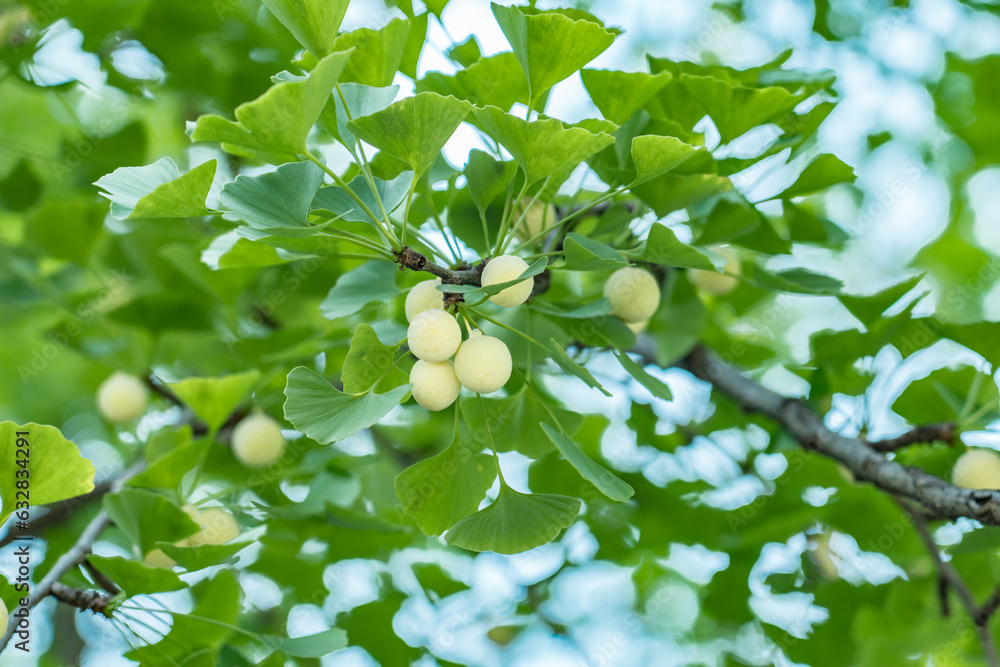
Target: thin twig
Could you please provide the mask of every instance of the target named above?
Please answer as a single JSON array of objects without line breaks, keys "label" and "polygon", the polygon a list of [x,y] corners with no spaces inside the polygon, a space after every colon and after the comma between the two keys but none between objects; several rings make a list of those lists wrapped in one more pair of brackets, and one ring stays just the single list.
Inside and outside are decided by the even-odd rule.
[{"label": "thin twig", "polygon": [[951,563],[943,560],[939,548],[932,535],[925,516],[904,499],[896,498],[897,502],[912,519],[917,532],[926,549],[934,562],[939,578],[939,593],[941,600],[943,615],[948,616],[947,594],[949,589],[955,591],[978,635],[984,657],[990,667],[1000,667],[1000,658],[991,632],[987,626],[988,619],[1000,604],[996,591],[983,607],[979,606],[961,575]]},{"label": "thin twig", "polygon": [[50,594],[60,601],[83,610],[89,610],[103,615],[112,597],[96,591],[87,591],[70,587],[54,581],[50,588]]},{"label": "thin twig", "polygon": [[896,437],[869,442],[870,446],[878,452],[891,452],[910,445],[940,441],[950,446],[954,444],[956,425],[952,422],[944,422],[940,423],[932,423],[915,427],[911,430]]}]

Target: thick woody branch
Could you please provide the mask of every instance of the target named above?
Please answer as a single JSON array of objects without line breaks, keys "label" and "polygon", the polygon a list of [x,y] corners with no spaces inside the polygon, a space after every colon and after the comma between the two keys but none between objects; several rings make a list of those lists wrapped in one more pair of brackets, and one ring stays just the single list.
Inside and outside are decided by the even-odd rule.
[{"label": "thick woody branch", "polygon": [[1000,491],[960,488],[918,468],[904,466],[890,459],[863,440],[842,436],[826,428],[821,418],[800,400],[784,397],[748,378],[703,346],[698,345],[684,358],[684,366],[696,376],[712,384],[715,389],[736,401],[747,411],[763,414],[778,422],[806,449],[815,451],[836,460],[850,470],[858,480],[868,481],[891,494],[918,503],[933,518],[952,519],[967,517],[989,525],[1000,525]]},{"label": "thick woody branch", "polygon": [[891,452],[910,445],[940,441],[950,446],[954,444],[956,425],[952,422],[944,422],[942,423],[933,423],[919,426],[897,437],[870,442],[870,446],[878,452]]}]

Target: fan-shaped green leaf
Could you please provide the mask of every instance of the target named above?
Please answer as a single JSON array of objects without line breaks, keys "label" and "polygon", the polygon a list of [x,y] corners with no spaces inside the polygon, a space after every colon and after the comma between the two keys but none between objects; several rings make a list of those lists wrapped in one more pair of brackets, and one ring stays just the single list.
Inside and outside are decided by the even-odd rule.
[{"label": "fan-shaped green leaf", "polygon": [[614,137],[604,132],[595,133],[579,127],[569,127],[557,120],[551,119],[528,122],[490,106],[472,111],[487,132],[508,150],[524,171],[528,182],[533,183],[546,177],[564,173],[570,171],[590,156],[613,143]]},{"label": "fan-shaped green leaf", "polygon": [[[348,186],[366,205],[372,212],[380,212],[379,203],[380,199],[386,213],[392,213],[403,203],[412,184],[414,173],[409,170],[388,181],[374,177],[378,200],[373,192],[365,177],[360,175],[351,180]],[[362,222],[375,225],[369,216],[343,188],[336,185],[320,188],[312,202],[311,207],[314,212],[323,211],[345,222]]]},{"label": "fan-shaped green leaf", "polygon": [[212,432],[216,431],[248,394],[260,378],[260,372],[253,369],[240,373],[216,377],[192,377],[168,385],[173,393],[177,395],[195,414],[206,423]]},{"label": "fan-shaped green leaf", "polygon": [[202,115],[195,122],[191,136],[194,142],[219,142],[227,151],[252,157],[260,153],[260,157],[276,162],[287,161],[306,151],[306,138],[330,97],[331,92],[351,56],[351,51],[341,51],[327,56],[318,62],[308,76],[300,80],[278,83],[254,101],[243,104],[235,110],[236,123],[217,115]]},{"label": "fan-shaped green leaf", "polygon": [[228,220],[245,222],[255,229],[273,234],[302,237],[310,235],[321,229],[324,225],[311,225],[309,219],[310,206],[323,180],[323,171],[312,162],[293,162],[281,166],[273,171],[254,176],[241,175],[224,187],[219,196],[220,203],[230,210],[222,216]]},{"label": "fan-shaped green leaf", "polygon": [[20,425],[10,421],[0,422],[0,455],[5,472],[0,478],[0,526],[14,512],[17,501],[25,498],[17,498],[17,481],[30,478],[30,504],[34,507],[82,495],[93,490],[95,470],[91,461],[83,457],[75,444],[65,438],[56,427],[31,423]]},{"label": "fan-shaped green leaf", "polygon": [[300,431],[317,442],[324,444],[344,439],[378,422],[406,396],[410,388],[409,383],[382,394],[377,394],[371,391],[360,394],[348,394],[337,390],[321,376],[300,365],[288,374],[285,392],[286,398],[284,409],[285,417]]},{"label": "fan-shaped green leaf", "polygon": [[596,19],[588,20],[583,13],[576,14],[582,18],[575,20],[559,11],[533,13],[528,15],[519,7],[491,3],[493,14],[511,46],[529,83],[530,96],[533,103],[552,86],[573,74],[607,49],[615,40],[615,33],[604,28]]},{"label": "fan-shaped green leaf", "polygon": [[359,138],[409,164],[418,178],[430,168],[442,148],[471,109],[469,102],[428,92],[403,99],[376,113],[356,119],[348,124],[348,129]]},{"label": "fan-shaped green leaf", "polygon": [[347,10],[350,0],[263,0],[264,4],[293,35],[297,41],[319,58],[325,57],[331,53],[339,29]]},{"label": "fan-shaped green leaf", "polygon": [[182,175],[171,158],[164,158],[150,165],[139,167],[122,167],[96,181],[96,185],[104,190],[101,195],[111,200],[111,215],[119,219],[194,217],[208,214],[206,199],[213,181],[217,164],[216,160],[209,160]]},{"label": "fan-shaped green leaf", "polygon": [[606,119],[621,126],[627,120],[673,78],[669,72],[662,72],[655,74],[593,69],[582,69],[581,74],[582,82],[594,103]]},{"label": "fan-shaped green leaf", "polygon": [[562,530],[571,525],[579,512],[581,504],[578,499],[552,494],[523,494],[501,483],[499,496],[491,505],[461,520],[448,531],[445,540],[456,546],[476,552],[491,551],[504,554],[521,553],[545,544],[556,538]]},{"label": "fan-shaped green leaf", "polygon": [[439,535],[465,517],[474,514],[496,477],[496,466],[492,457],[486,454],[477,454],[457,437],[452,444],[440,453],[410,466],[397,476],[395,483],[396,493],[407,513],[414,518],[421,530],[427,535]]}]

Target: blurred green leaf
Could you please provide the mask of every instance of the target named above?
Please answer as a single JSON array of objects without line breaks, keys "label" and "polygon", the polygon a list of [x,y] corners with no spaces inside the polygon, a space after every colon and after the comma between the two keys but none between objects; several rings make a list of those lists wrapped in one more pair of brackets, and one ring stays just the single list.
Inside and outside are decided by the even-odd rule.
[{"label": "blurred green leaf", "polygon": [[264,4],[295,37],[300,43],[318,58],[322,58],[332,53],[337,34],[348,7],[350,0],[263,0]]}]

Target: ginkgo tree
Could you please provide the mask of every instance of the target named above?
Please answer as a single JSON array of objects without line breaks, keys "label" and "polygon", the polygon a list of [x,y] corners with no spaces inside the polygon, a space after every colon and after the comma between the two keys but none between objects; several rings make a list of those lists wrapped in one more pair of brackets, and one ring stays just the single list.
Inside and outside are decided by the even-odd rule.
[{"label": "ginkgo tree", "polygon": [[[438,611],[474,582],[446,564],[483,562],[480,552],[540,558],[558,545],[561,562],[482,628],[496,647],[515,646],[535,630],[575,634],[592,664],[646,664],[622,641],[599,643],[546,607],[560,577],[585,561],[613,563],[635,587],[634,633],[700,647],[744,664],[828,663],[832,651],[851,664],[997,664],[995,633],[1000,457],[963,439],[997,417],[996,332],[967,282],[993,283],[985,251],[951,228],[910,270],[876,292],[850,292],[841,279],[810,267],[800,249],[839,251],[850,237],[823,206],[825,192],[853,192],[854,169],[822,148],[816,133],[840,100],[834,72],[788,67],[791,50],[748,70],[648,55],[646,72],[593,68],[623,32],[584,9],[491,4],[491,13],[509,49],[485,56],[474,36],[446,51],[449,70],[427,71],[419,63],[449,2],[389,2],[381,25],[342,31],[348,0],[263,0],[178,8],[161,0],[146,0],[125,11],[15,2],[0,91],[0,139],[21,135],[37,154],[0,161],[0,230],[15,230],[0,277],[10,317],[11,420],[0,423],[0,519],[4,550],[29,538],[47,546],[26,574],[0,567],[0,651],[41,650],[35,631],[47,597],[87,612],[121,637],[124,657],[141,664],[310,664],[351,645],[385,665],[468,661],[439,635],[399,631],[413,594]],[[72,86],[44,81],[30,55],[59,23],[77,30],[127,107],[108,129],[93,131],[105,109]],[[968,352],[900,388],[890,405],[903,424],[892,438],[838,423],[836,400],[879,396],[885,350],[908,359],[945,340]],[[789,304],[838,304],[857,326],[812,332],[805,359],[782,336],[796,318]],[[376,595],[357,605],[330,578],[340,563],[377,563]],[[592,115],[570,123],[545,113],[567,79],[582,83]],[[165,73],[159,82],[128,71],[113,54],[135,43],[157,58]],[[986,139],[945,107],[941,118],[975,156]],[[746,175],[783,172],[785,183],[765,198],[749,198]],[[320,609],[327,629],[300,632],[288,610],[299,605]],[[479,141],[460,165],[447,158],[461,128]],[[805,603],[805,627],[774,610]],[[50,95],[73,111],[75,128],[49,108]],[[973,177],[968,166],[953,172],[956,188]],[[942,539],[933,529],[957,521],[958,530]],[[217,44],[216,60],[188,44]],[[705,576],[689,563],[720,563]],[[73,632],[56,613],[56,635]],[[590,556],[570,555],[590,539]]]}]

